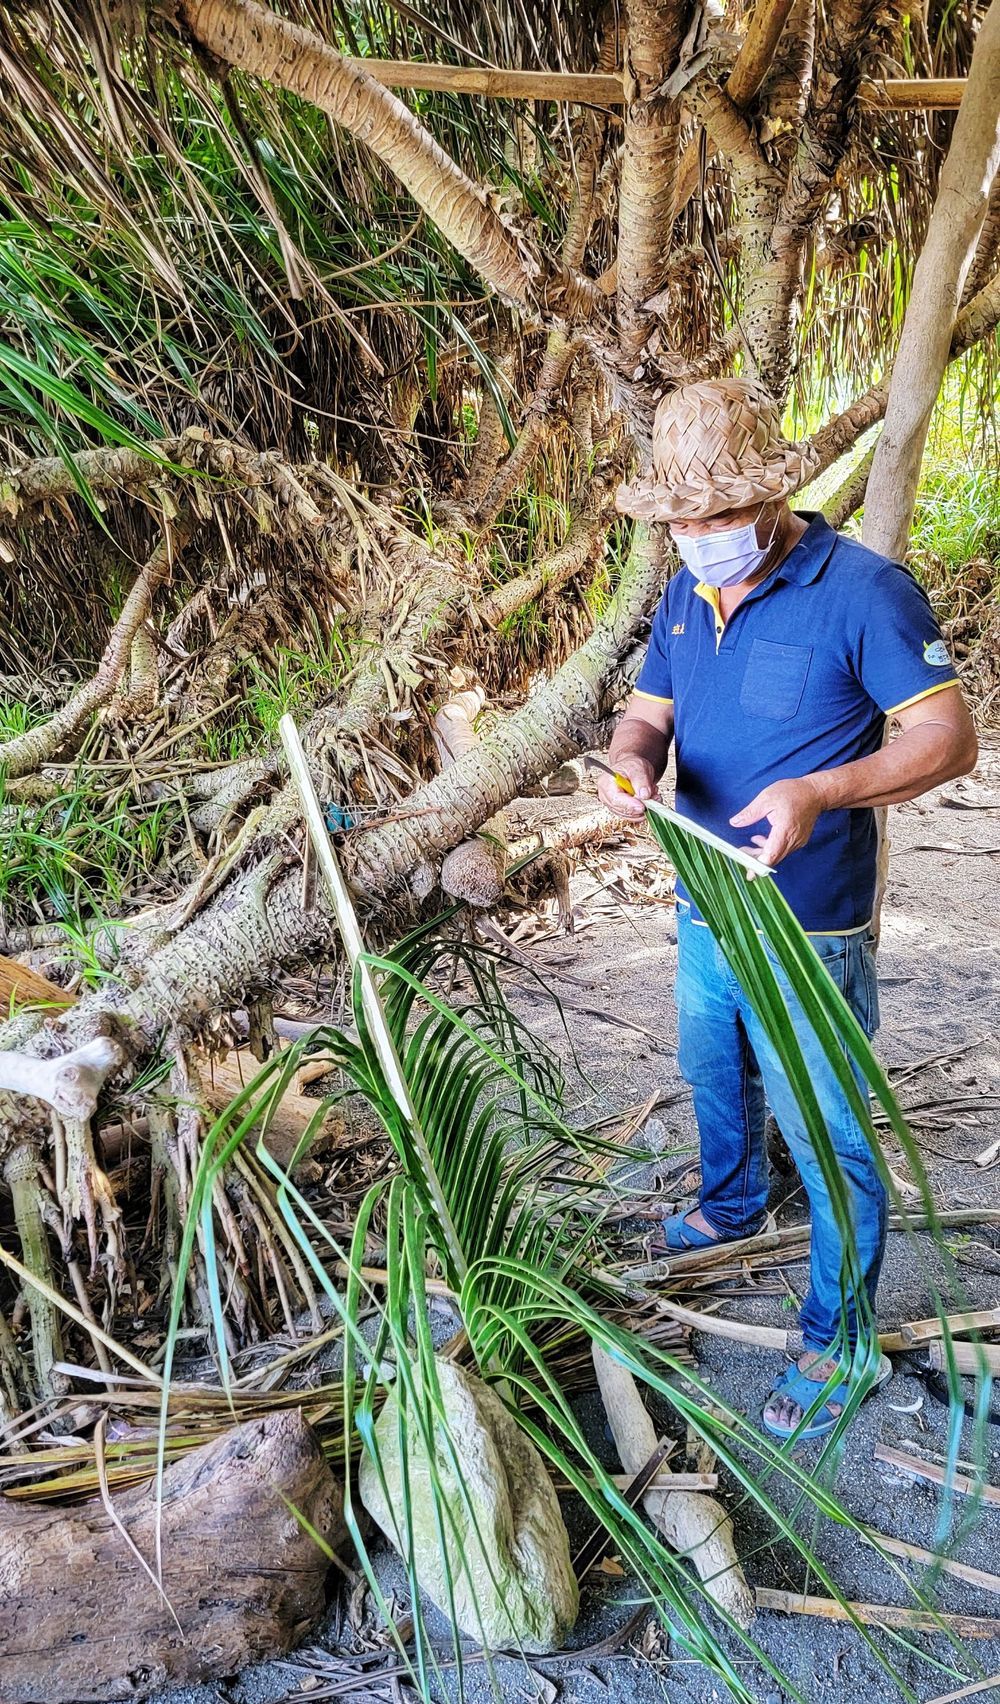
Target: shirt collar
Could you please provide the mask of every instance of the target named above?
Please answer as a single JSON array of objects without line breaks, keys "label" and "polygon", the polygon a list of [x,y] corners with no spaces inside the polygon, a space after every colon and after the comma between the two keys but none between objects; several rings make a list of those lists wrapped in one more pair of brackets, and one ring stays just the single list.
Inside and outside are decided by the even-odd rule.
[{"label": "shirt collar", "polygon": [[826,565],[833,551],[838,535],[820,512],[797,510],[797,515],[807,523],[807,529],[778,567],[771,578],[805,586],[815,581]]}]

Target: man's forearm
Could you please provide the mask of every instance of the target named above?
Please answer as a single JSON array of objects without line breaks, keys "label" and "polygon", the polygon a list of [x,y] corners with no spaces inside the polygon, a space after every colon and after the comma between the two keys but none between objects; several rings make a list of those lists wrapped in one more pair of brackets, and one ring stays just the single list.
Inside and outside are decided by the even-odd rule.
[{"label": "man's forearm", "polygon": [[901,733],[890,743],[874,754],[831,770],[815,772],[806,777],[817,791],[822,811],[847,808],[874,808],[908,801],[967,770],[975,760],[974,747],[970,754],[958,748],[950,730],[934,723],[925,723]]},{"label": "man's forearm", "polygon": [[654,781],[658,780],[666,769],[671,737],[639,719],[624,718],[617,728],[610,745],[608,757],[612,767],[624,760],[635,758],[650,764]]}]

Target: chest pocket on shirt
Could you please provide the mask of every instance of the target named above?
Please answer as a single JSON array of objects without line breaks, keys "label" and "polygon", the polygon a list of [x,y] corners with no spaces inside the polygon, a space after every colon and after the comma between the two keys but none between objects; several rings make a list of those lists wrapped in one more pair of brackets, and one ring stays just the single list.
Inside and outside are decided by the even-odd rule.
[{"label": "chest pocket on shirt", "polygon": [[798,712],[812,657],[812,647],[753,639],[745,669],[740,694],[740,707],[751,715],[776,720],[790,719]]}]

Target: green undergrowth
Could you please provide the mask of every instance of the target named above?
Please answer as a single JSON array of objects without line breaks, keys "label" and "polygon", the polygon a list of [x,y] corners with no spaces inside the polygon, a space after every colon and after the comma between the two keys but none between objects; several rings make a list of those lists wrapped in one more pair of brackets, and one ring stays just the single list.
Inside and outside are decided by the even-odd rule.
[{"label": "green undergrowth", "polygon": [[[836,1571],[820,1558],[816,1529],[829,1521],[861,1542],[873,1542],[835,1491],[846,1429],[876,1376],[879,1356],[857,1269],[844,1184],[770,964],[771,953],[798,986],[815,1035],[875,1142],[865,1089],[874,1091],[914,1171],[932,1238],[942,1248],[923,1169],[892,1091],[840,994],[770,882],[749,883],[737,866],[655,817],[650,826],[711,923],[784,1064],[828,1178],[832,1211],[846,1243],[841,1285],[859,1300],[860,1339],[853,1357],[852,1395],[832,1436],[811,1466],[764,1434],[668,1353],[629,1330],[615,1307],[618,1279],[602,1211],[611,1198],[607,1144],[570,1123],[561,1071],[510,1009],[488,957],[418,929],[388,959],[361,954],[354,963],[350,1030],[326,1026],[267,1065],[222,1115],[205,1140],[180,1254],[163,1376],[162,1451],[166,1446],[170,1384],[192,1260],[199,1245],[208,1257],[219,1378],[231,1390],[222,1288],[215,1280],[213,1199],[240,1149],[262,1131],[256,1157],[271,1175],[284,1222],[330,1305],[345,1341],[336,1451],[346,1473],[346,1518],[370,1587],[391,1632],[394,1624],[348,1465],[364,1451],[386,1490],[378,1414],[391,1394],[400,1454],[405,1464],[409,1437],[419,1438],[429,1464],[429,1494],[451,1603],[466,1565],[457,1541],[456,1508],[475,1518],[436,1372],[437,1352],[429,1324],[427,1274],[432,1272],[449,1290],[466,1364],[488,1383],[555,1475],[569,1485],[672,1638],[735,1698],[750,1703],[746,1659],[755,1661],[796,1701],[803,1694],[749,1635],[722,1614],[687,1559],[674,1553],[619,1490],[591,1446],[565,1388],[562,1356],[570,1343],[599,1348],[625,1367],[679,1428],[689,1427],[716,1451],[736,1532],[763,1520],[788,1562],[823,1594],[844,1602]],[[349,1232],[335,1233],[265,1147],[267,1126],[304,1053],[323,1053],[338,1075],[334,1099],[360,1096],[392,1142],[396,1165],[364,1194]],[[444,1662],[455,1662],[462,1691],[462,1652],[433,1647],[424,1619],[414,1542],[416,1507],[405,1469],[394,1516],[411,1595],[412,1641],[399,1651],[420,1698],[435,1696]],[[855,1622],[890,1691],[913,1699],[893,1654]],[[958,1512],[945,1496],[937,1544],[945,1554],[975,1519],[975,1502]],[[458,1006],[441,995],[454,981],[444,961],[458,951],[472,993]],[[968,1660],[955,1639],[948,1658],[926,1656],[939,1679],[961,1675]],[[349,900],[336,903],[345,941],[359,938]],[[954,1401],[948,1465],[957,1458],[963,1411]],[[953,1397],[959,1389],[947,1326],[942,1327]],[[926,1608],[935,1582],[930,1575],[909,1593]],[[305,1154],[323,1113],[319,1109],[298,1150]],[[945,1301],[929,1276],[928,1289],[942,1317]],[[369,1248],[375,1240],[382,1273],[373,1275]],[[973,1440],[981,1473],[982,1415]]]},{"label": "green undergrowth", "polygon": [[0,780],[0,928],[55,922],[71,932],[160,893],[172,853],[180,851],[184,836],[182,807],[176,797],[149,802],[127,787],[112,798],[93,793],[85,776],[43,803],[8,800]]},{"label": "green undergrowth", "polygon": [[[995,601],[1000,588],[1000,491],[995,475],[986,468],[941,455],[933,455],[925,461],[911,533],[909,561],[929,591],[935,594],[939,612],[946,617],[963,613],[963,598],[973,589]],[[972,589],[969,573],[971,563],[982,565],[982,582]]]}]

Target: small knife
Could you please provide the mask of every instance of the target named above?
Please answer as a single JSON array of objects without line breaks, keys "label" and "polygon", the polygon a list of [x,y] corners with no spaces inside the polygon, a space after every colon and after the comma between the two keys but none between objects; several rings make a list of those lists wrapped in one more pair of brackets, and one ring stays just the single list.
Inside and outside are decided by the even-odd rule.
[{"label": "small knife", "polygon": [[635,797],[635,789],[628,777],[616,771],[602,760],[588,754],[584,759],[585,768],[597,770],[613,779],[621,790],[630,796]]}]

